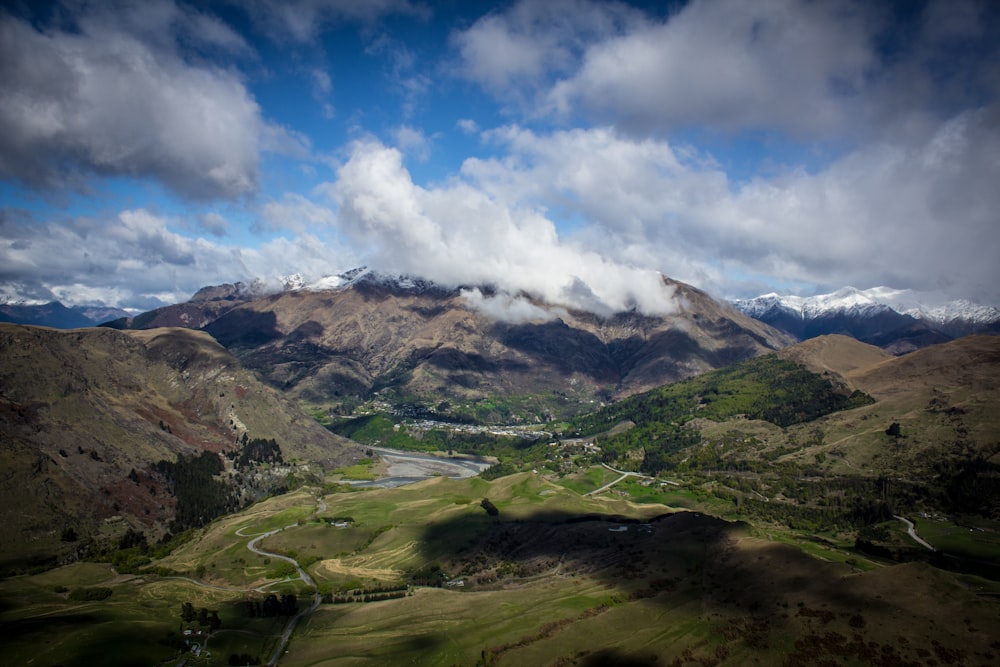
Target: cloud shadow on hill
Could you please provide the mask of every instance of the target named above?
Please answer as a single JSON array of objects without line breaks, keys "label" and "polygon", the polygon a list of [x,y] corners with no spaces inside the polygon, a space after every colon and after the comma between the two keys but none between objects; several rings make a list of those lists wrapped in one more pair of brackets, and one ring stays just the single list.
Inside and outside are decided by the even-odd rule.
[{"label": "cloud shadow on hill", "polygon": [[731,615],[747,614],[777,617],[799,601],[816,598],[843,609],[878,609],[883,603],[842,582],[850,568],[817,560],[790,546],[756,540],[750,547],[741,542],[746,526],[695,512],[676,512],[644,520],[612,514],[541,511],[524,517],[490,516],[471,512],[426,527],[420,543],[426,562],[438,563],[449,576],[464,579],[466,590],[488,589],[546,573],[592,577],[617,590],[625,599],[656,598],[670,605],[673,590],[699,596],[705,608]]}]

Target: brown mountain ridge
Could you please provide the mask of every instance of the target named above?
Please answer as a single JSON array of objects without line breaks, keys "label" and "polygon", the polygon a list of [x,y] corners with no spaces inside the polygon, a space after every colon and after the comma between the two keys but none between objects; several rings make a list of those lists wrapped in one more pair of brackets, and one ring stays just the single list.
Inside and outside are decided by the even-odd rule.
[{"label": "brown mountain ridge", "polygon": [[[275,439],[288,466],[280,474],[313,475],[358,455],[356,446],[331,434],[240,365],[239,361],[205,333],[182,329],[123,332],[100,328],[65,331],[0,323],[0,436],[3,466],[0,494],[7,537],[0,552],[0,566],[29,561],[40,562],[80,545],[60,541],[62,531],[69,526],[84,540],[112,539],[129,526],[153,538],[163,534],[176,516],[177,504],[169,482],[154,466],[159,461],[176,462],[178,457],[238,450],[244,439]],[[255,474],[239,483],[229,478],[236,503],[264,492],[272,481]]]},{"label": "brown mountain ridge", "polygon": [[[241,300],[230,290],[201,290],[199,300],[176,306],[173,316],[161,310],[155,316],[135,318],[140,327],[173,320],[206,321],[203,328],[270,384],[298,399],[315,404],[328,404],[355,398],[367,398],[381,390],[389,390],[397,401],[475,401],[494,396],[558,395],[577,405],[629,395],[783,347],[792,341],[789,337],[692,287],[666,278],[660,287],[678,303],[677,312],[667,316],[647,316],[631,311],[604,317],[529,300],[538,317],[517,321],[500,320],[474,308],[459,289],[444,288],[419,281],[402,286],[397,282],[368,277],[341,289],[320,291],[300,290]],[[487,297],[496,293],[483,287]]]}]

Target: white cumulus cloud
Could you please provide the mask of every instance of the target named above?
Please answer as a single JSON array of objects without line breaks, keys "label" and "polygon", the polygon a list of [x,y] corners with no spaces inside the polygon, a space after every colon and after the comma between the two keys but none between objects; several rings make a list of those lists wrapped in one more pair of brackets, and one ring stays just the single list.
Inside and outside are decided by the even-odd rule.
[{"label": "white cumulus cloud", "polygon": [[338,170],[338,179],[323,188],[337,205],[338,226],[365,254],[367,263],[388,271],[418,275],[449,285],[493,284],[513,294],[524,292],[551,303],[606,313],[633,308],[649,313],[669,313],[675,309],[671,290],[664,286],[657,271],[614,261],[596,251],[585,249],[561,239],[553,223],[534,205],[512,206],[459,179],[438,187],[424,188],[415,184],[403,164],[401,152],[370,139],[356,144],[348,161]]}]

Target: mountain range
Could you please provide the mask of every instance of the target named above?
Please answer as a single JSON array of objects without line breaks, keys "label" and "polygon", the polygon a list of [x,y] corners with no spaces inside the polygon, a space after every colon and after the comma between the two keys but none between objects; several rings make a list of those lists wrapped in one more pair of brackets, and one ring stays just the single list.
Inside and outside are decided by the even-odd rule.
[{"label": "mountain range", "polygon": [[[732,300],[731,305],[744,314],[774,327],[795,341],[831,333],[848,335],[896,354],[900,354],[974,333],[1000,334],[1000,309],[962,299],[947,299],[938,294],[896,289],[883,286],[862,290],[848,286],[831,293],[806,297],[771,293],[748,299]],[[176,326],[199,329],[207,326],[233,308],[253,300],[288,293],[316,293],[348,290],[359,284],[379,285],[399,291],[427,290],[450,291],[419,279],[381,275],[363,267],[310,282],[297,273],[269,282],[259,280],[203,287],[188,301],[134,315],[118,308],[95,306],[66,306],[56,301],[41,305],[7,299],[0,303],[0,321],[68,329],[106,324],[116,328],[146,329],[161,326]],[[513,300],[524,305],[524,294],[506,298],[508,307]],[[480,287],[480,293],[495,296],[489,287]],[[543,307],[554,313],[557,309],[550,305]]]},{"label": "mountain range", "polygon": [[882,287],[861,290],[846,287],[835,292],[811,297],[783,296],[773,293],[750,299],[733,301],[733,305],[743,313],[777,328],[800,340],[827,334],[844,334],[880,347],[897,355],[974,333],[1000,334],[1000,308],[976,304],[966,300],[945,300],[934,295]]},{"label": "mountain range", "polygon": [[[239,284],[203,289],[191,300],[107,325],[135,329],[178,326],[203,329],[273,386],[307,403],[327,405],[389,392],[396,402],[408,400],[449,404],[453,410],[492,397],[546,397],[535,415],[540,421],[561,412],[635,393],[780,348],[793,339],[688,285],[664,278],[659,288],[677,305],[674,313],[655,317],[632,311],[603,316],[543,303],[527,295],[503,294],[489,287],[447,288],[424,281],[359,271],[312,285],[261,296]],[[484,418],[501,421],[506,415],[499,413]]]}]

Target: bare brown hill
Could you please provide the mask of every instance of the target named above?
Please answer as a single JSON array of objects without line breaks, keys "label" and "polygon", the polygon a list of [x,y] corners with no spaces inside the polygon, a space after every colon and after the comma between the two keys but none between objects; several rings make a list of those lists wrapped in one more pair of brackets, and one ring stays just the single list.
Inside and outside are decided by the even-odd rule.
[{"label": "bare brown hill", "polygon": [[[81,540],[115,535],[130,526],[155,537],[175,518],[176,503],[167,480],[155,470],[153,464],[208,452],[236,451],[246,439],[275,439],[286,461],[295,459],[306,464],[288,469],[302,475],[356,456],[356,449],[350,442],[332,435],[241,366],[231,354],[204,333],[181,329],[122,332],[109,329],[57,330],[0,323],[0,457],[3,461],[0,494],[6,538],[0,543],[0,565],[65,554],[80,545],[78,541],[61,541],[65,528],[72,528]],[[252,497],[252,492],[233,483],[234,500]]]},{"label": "bare brown hill", "polygon": [[785,348],[778,353],[780,357],[799,363],[815,373],[838,377],[844,380],[847,385],[854,389],[849,378],[858,372],[866,370],[880,363],[894,359],[893,355],[873,345],[868,344],[846,335],[831,334],[810,339]]},{"label": "bare brown hill", "polygon": [[665,280],[661,288],[673,295],[679,310],[671,316],[651,317],[632,312],[605,317],[533,302],[535,319],[512,321],[499,320],[471,307],[461,291],[430,286],[406,287],[375,281],[362,281],[346,289],[327,291],[291,291],[237,305],[204,328],[272,385],[310,402],[334,402],[348,396],[366,397],[381,389],[392,388],[398,396],[433,402],[546,393],[558,394],[585,402],[629,395],[786,346],[790,338],[685,284]]},{"label": "bare brown hill", "polygon": [[865,474],[928,484],[939,482],[956,471],[976,469],[969,476],[992,475],[977,468],[983,460],[1000,465],[1000,336],[974,335],[918,350],[900,357],[891,357],[868,345],[838,336],[815,338],[780,352],[816,371],[824,371],[831,380],[862,391],[876,399],[875,404],[827,416],[816,422],[789,430],[789,437],[811,444],[787,456],[811,462],[814,456],[826,456],[825,466],[841,474]]},{"label": "bare brown hill", "polygon": [[886,397],[917,388],[925,389],[936,388],[941,392],[960,388],[969,392],[986,394],[1000,389],[1000,336],[974,335],[915,351],[902,357],[888,359],[865,368],[860,367],[848,373],[848,377],[857,383],[865,391],[876,397]]}]

